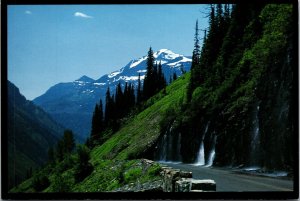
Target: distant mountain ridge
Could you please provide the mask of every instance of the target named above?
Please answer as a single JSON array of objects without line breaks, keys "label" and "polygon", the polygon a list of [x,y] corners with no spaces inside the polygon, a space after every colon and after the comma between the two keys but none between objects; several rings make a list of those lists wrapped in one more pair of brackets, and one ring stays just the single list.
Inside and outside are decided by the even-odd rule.
[{"label": "distant mountain ridge", "polygon": [[8,127],[8,131],[7,135],[8,139],[8,184],[9,188],[25,179],[27,172],[31,169],[35,169],[39,167],[47,161],[48,153],[48,148],[56,146],[57,141],[63,136],[63,127],[55,122],[46,112],[32,102],[27,100],[19,91],[17,87],[8,80],[8,115],[7,119]]},{"label": "distant mountain ridge", "polygon": [[[90,132],[91,124],[91,119],[95,104],[99,102],[100,98],[104,101],[107,88],[109,85],[111,93],[115,93],[115,86],[120,82],[122,87],[124,87],[126,82],[134,84],[136,90],[137,89],[139,73],[142,83],[146,72],[146,68],[147,56],[140,57],[142,58],[132,60],[122,68],[105,75],[96,80],[92,79],[85,75],[72,82],[62,83],[57,84],[52,87],[44,94],[32,100],[51,115],[54,119],[65,127],[73,130],[77,136],[77,140],[84,141]],[[182,75],[182,71],[189,71],[190,69],[192,59],[188,56],[184,56],[173,52],[167,49],[161,49],[161,50],[154,52],[154,57],[157,63],[161,62],[163,72],[167,81],[175,72],[178,76]]]}]

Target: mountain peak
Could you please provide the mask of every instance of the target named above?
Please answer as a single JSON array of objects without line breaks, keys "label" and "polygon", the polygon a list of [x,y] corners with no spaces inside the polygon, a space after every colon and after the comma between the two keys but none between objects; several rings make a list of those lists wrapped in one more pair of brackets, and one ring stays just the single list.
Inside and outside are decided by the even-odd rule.
[{"label": "mountain peak", "polygon": [[179,57],[181,57],[184,55],[177,54],[172,51],[168,49],[161,49],[159,50],[153,54],[154,58],[156,58],[158,60],[171,60],[175,59]]},{"label": "mountain peak", "polygon": [[158,54],[164,53],[169,54],[176,54],[174,52],[168,49],[161,49],[156,52]]},{"label": "mountain peak", "polygon": [[77,81],[88,82],[94,82],[95,80],[85,75],[83,75],[83,76],[76,80],[74,81],[77,82],[75,81],[79,82]]},{"label": "mountain peak", "polygon": [[[175,53],[172,51],[168,49],[161,49],[153,53],[153,57],[155,58],[157,62],[167,63],[173,60],[178,59],[178,60],[182,59],[186,59],[186,61],[189,61],[191,59],[186,58],[182,55]],[[145,62],[147,60],[147,56],[144,56],[136,60],[132,60],[129,65],[129,68],[131,68],[135,67],[143,62]]]}]

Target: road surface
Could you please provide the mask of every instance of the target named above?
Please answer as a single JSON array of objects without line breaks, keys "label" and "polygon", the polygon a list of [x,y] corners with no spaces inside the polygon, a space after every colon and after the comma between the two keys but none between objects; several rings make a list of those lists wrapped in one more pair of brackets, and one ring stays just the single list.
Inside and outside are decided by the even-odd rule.
[{"label": "road surface", "polygon": [[174,168],[175,169],[180,169],[185,171],[189,171],[193,173],[193,178],[198,179],[211,179],[215,181],[217,188],[216,190],[220,192],[229,192],[227,191],[235,192],[256,191],[254,192],[261,191],[293,191],[293,180],[276,178],[265,177],[252,175],[244,174],[237,173],[227,169],[213,168],[207,167],[195,166],[186,164],[163,163],[166,165]]}]

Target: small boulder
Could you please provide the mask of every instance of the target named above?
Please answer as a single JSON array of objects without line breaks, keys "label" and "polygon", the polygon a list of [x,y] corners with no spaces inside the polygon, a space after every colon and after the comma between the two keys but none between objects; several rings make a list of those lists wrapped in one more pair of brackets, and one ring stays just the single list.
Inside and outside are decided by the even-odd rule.
[{"label": "small boulder", "polygon": [[192,178],[192,172],[182,171],[180,171],[180,177],[183,178]]},{"label": "small boulder", "polygon": [[210,191],[216,191],[216,184],[214,180],[206,179],[208,180],[202,180],[192,179],[191,182],[192,183],[191,186],[191,190],[195,190]]},{"label": "small boulder", "polygon": [[175,192],[190,192],[191,186],[191,179],[187,178],[183,178],[175,182]]}]

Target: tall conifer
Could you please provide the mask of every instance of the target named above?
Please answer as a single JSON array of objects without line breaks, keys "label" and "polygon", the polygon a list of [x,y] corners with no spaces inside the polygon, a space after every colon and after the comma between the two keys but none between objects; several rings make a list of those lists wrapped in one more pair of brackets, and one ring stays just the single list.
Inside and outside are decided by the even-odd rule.
[{"label": "tall conifer", "polygon": [[92,141],[95,140],[96,140],[99,131],[98,127],[99,129],[98,125],[99,111],[100,111],[99,108],[98,104],[96,104],[95,107],[92,118],[92,123],[91,134],[90,134]]},{"label": "tall conifer", "polygon": [[191,75],[189,84],[187,90],[187,97],[188,101],[190,101],[192,96],[193,91],[195,88],[197,80],[200,79],[199,76],[199,71],[200,73],[199,67],[200,51],[199,36],[198,19],[196,22],[195,29],[194,44],[194,48],[192,58],[191,71]]},{"label": "tall conifer", "polygon": [[152,86],[152,85],[154,81],[154,76],[153,78],[154,72],[154,59],[155,61],[153,54],[152,48],[150,47],[149,51],[148,51],[146,73],[144,81],[143,90],[143,98],[146,100],[155,94],[155,90]]},{"label": "tall conifer", "polygon": [[111,119],[112,108],[111,105],[112,99],[110,95],[110,90],[109,85],[106,92],[106,97],[105,112],[105,122],[106,126],[109,126],[109,122]]},{"label": "tall conifer", "polygon": [[139,72],[138,81],[137,96],[137,104],[139,104],[142,100],[142,96],[141,85],[140,74]]}]

